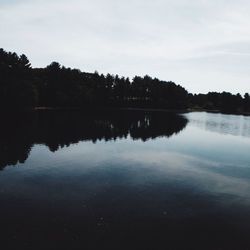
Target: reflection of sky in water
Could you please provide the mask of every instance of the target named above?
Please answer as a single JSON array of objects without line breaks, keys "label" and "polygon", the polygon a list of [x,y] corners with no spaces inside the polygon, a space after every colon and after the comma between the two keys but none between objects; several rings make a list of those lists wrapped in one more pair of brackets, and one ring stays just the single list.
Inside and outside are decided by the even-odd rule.
[{"label": "reflection of sky in water", "polygon": [[198,127],[209,131],[216,132],[223,134],[229,134],[239,136],[250,137],[250,118],[249,116],[227,115],[221,114],[217,114],[202,112],[194,112],[192,113],[188,113],[186,116],[189,120],[191,124]]},{"label": "reflection of sky in water", "polygon": [[[154,184],[172,185],[172,188],[190,189],[195,193],[202,193],[213,196],[219,202],[235,203],[249,205],[250,199],[250,156],[249,152],[250,140],[242,135],[249,133],[244,129],[249,127],[249,118],[242,117],[200,113],[186,115],[191,120],[186,129],[176,136],[169,139],[161,138],[145,142],[139,141],[132,141],[130,138],[107,142],[99,142],[95,144],[88,142],[82,142],[60,150],[53,154],[43,146],[35,146],[32,151],[30,157],[25,164],[14,168],[8,168],[0,174],[0,179],[11,192],[17,193],[29,188],[33,181],[41,180],[53,186],[66,180],[74,186],[81,185],[86,185],[79,182],[81,177],[93,174],[100,177],[99,182],[88,183],[90,189],[96,189],[101,191],[109,186],[117,185],[147,188]],[[10,180],[14,181],[17,185],[13,186]],[[24,179],[30,180],[24,183]],[[212,133],[215,131],[220,133]],[[233,135],[240,135],[239,137]]]},{"label": "reflection of sky in water", "polygon": [[[246,137],[214,132],[195,126],[191,121],[186,128],[178,134],[169,138],[159,138],[145,142],[138,140],[134,141],[129,138],[117,139],[116,141],[82,142],[61,149],[53,153],[46,147],[42,145],[34,146],[27,161],[14,167],[7,167],[0,174],[0,198],[14,204],[17,199],[19,207],[25,207],[28,214],[40,209],[52,211],[62,210],[67,214],[74,214],[88,218],[91,210],[100,215],[93,218],[97,221],[99,217],[107,218],[110,213],[120,219],[121,214],[127,219],[132,217],[153,218],[188,218],[203,219],[211,217],[216,218],[222,218],[226,221],[230,220],[241,225],[249,225],[250,219],[249,207],[250,203],[250,139]],[[7,210],[13,213],[17,208],[10,205]],[[197,118],[198,114],[194,114]]]},{"label": "reflection of sky in water", "polygon": [[[17,230],[20,237],[26,241],[27,236],[34,232],[33,227],[37,230],[35,234],[46,246],[51,238],[43,235],[52,235],[61,230],[58,234],[61,245],[65,245],[64,236],[71,239],[71,235],[78,235],[79,244],[84,245],[87,237],[91,243],[96,242],[96,235],[106,233],[120,245],[119,231],[123,236],[127,243],[134,243],[134,235],[142,237],[143,241],[139,241],[139,245],[144,244],[141,249],[157,249],[147,247],[149,242],[163,246],[158,236],[163,235],[164,242],[170,240],[164,235],[169,235],[175,247],[177,240],[184,249],[179,238],[190,240],[192,245],[197,243],[200,247],[188,249],[206,249],[199,245],[205,238],[208,249],[245,249],[237,244],[247,242],[250,228],[250,156],[249,152],[250,144],[250,138],[244,134],[240,128],[249,126],[244,117],[238,117],[244,121],[238,122],[236,117],[226,118],[220,115],[195,113],[186,115],[191,120],[185,129],[171,137],[158,137],[154,139],[148,139],[145,143],[141,140],[134,140],[130,137],[108,141],[102,140],[95,143],[91,141],[84,141],[62,148],[55,152],[51,152],[48,147],[41,145],[34,145],[25,163],[4,168],[0,173],[0,218],[1,222],[0,229],[2,235],[8,240]],[[218,242],[224,243],[225,248],[219,248]],[[214,239],[219,235],[217,244]],[[229,248],[233,243],[236,248]],[[236,120],[234,126],[232,120]]]}]

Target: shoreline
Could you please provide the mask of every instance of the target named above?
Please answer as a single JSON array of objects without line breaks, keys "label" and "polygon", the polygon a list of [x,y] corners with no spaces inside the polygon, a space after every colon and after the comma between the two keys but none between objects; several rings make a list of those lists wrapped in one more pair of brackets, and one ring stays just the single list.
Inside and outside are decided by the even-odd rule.
[{"label": "shoreline", "polygon": [[96,107],[90,108],[72,107],[36,107],[31,109],[36,111],[43,110],[119,110],[136,111],[140,111],[159,112],[168,112],[181,113],[198,112],[217,113],[225,114],[230,115],[237,115],[250,116],[250,113],[248,112],[224,112],[220,110],[215,110],[195,108],[179,109],[175,109],[155,108],[145,108],[125,107]]},{"label": "shoreline", "polygon": [[125,107],[94,107],[90,108],[72,107],[37,107],[29,109],[34,111],[49,110],[80,110],[84,111],[99,110],[115,110],[134,111],[141,111],[158,112],[167,112],[180,113],[184,113],[188,112],[188,109],[176,109],[152,108],[143,108]]},{"label": "shoreline", "polygon": [[200,112],[215,113],[219,113],[227,115],[235,115],[250,116],[250,113],[248,112],[229,112],[231,111],[225,112],[224,110],[224,112],[220,110],[216,110],[202,109],[188,108],[187,111],[190,112]]},{"label": "shoreline", "polygon": [[95,111],[99,110],[112,111],[120,111],[118,110],[125,111],[134,111],[155,112],[162,112],[181,113],[200,112],[215,113],[219,113],[229,115],[235,115],[250,116],[250,112],[225,112],[218,110],[212,110],[197,108],[178,109],[174,109],[154,108],[145,108],[125,107],[93,107],[89,108],[79,107],[32,107],[34,108],[13,109],[14,108],[8,109],[2,109],[2,112],[6,112],[27,111],[68,111],[72,110],[85,111]]}]

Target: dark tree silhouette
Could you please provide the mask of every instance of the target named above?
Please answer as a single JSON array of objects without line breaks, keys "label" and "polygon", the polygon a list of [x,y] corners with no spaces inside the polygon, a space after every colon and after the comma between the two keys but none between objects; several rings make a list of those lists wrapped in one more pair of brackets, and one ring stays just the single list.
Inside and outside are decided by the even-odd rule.
[{"label": "dark tree silhouette", "polygon": [[85,73],[75,69],[66,68],[62,66],[57,62],[53,62],[45,68],[36,69],[32,69],[28,59],[25,55],[18,56],[16,53],[9,53],[1,49],[0,52],[0,64],[1,84],[0,88],[1,102],[2,107],[32,107],[36,106],[57,107],[87,107],[87,108],[99,106],[116,107],[138,107],[167,108],[186,108],[187,104],[187,91],[183,88],[172,82],[166,82],[155,79],[148,76],[142,77],[137,76],[131,81],[127,78],[109,74],[105,76],[97,72],[93,73]]},{"label": "dark tree silhouette", "polygon": [[88,73],[62,66],[57,62],[53,62],[45,68],[33,69],[27,57],[24,55],[19,56],[15,53],[7,52],[0,48],[0,104],[3,109],[10,108],[22,108],[39,106],[42,107],[74,107],[87,109],[97,107],[120,107],[143,108],[166,109],[173,109],[177,110],[191,108],[196,108],[208,110],[215,110],[228,113],[250,113],[250,98],[247,92],[243,99],[240,94],[234,95],[227,92],[218,93],[214,92],[206,94],[190,94],[182,87],[172,82],[168,82],[153,78],[147,75],[143,77],[135,76],[132,80],[116,75],[107,74],[106,76],[97,72],[93,73]]},{"label": "dark tree silhouette", "polygon": [[250,112],[250,97],[248,93],[245,93],[244,97],[243,104],[244,111],[249,112]]},{"label": "dark tree silhouette", "polygon": [[5,108],[9,108],[13,107],[17,108],[35,106],[38,102],[38,92],[36,87],[33,83],[32,70],[29,61],[25,55],[21,55],[20,57],[15,53],[8,53],[1,49],[0,50],[0,77],[1,75],[0,84],[0,101],[1,107]]},{"label": "dark tree silhouette", "polygon": [[239,93],[235,95],[232,94],[227,92],[218,93],[216,92],[210,92],[207,94],[194,94],[196,95],[189,94],[188,99],[189,107],[196,108],[197,108],[214,111],[218,111],[226,113],[249,113],[250,109],[249,95],[247,94],[246,93],[244,99]]}]

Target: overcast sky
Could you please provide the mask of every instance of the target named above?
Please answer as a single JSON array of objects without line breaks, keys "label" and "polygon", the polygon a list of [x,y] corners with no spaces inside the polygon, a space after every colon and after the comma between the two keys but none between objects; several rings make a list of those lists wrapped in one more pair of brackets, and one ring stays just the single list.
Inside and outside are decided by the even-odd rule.
[{"label": "overcast sky", "polygon": [[118,0],[0,0],[0,46],[9,51],[26,54],[32,63],[33,67],[43,67],[55,60],[66,66],[78,68],[84,71],[92,72],[96,70],[101,73],[112,73],[130,77],[147,74],[165,80],[171,80],[182,85],[191,92],[228,91],[235,93],[250,92],[250,0],[128,0],[124,1]]}]

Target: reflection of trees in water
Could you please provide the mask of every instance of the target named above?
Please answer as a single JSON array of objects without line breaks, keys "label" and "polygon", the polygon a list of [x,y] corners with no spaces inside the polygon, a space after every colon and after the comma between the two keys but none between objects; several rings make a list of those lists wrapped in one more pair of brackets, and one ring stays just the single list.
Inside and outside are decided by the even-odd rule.
[{"label": "reflection of trees in water", "polygon": [[8,165],[14,165],[18,163],[24,163],[28,157],[31,149],[34,144],[45,144],[53,153],[61,147],[67,146],[80,141],[90,141],[95,142],[99,140],[104,140],[106,141],[130,137],[135,140],[140,139],[144,141],[162,136],[169,137],[185,128],[187,120],[181,116],[172,113],[154,112],[130,111],[114,111],[110,112],[98,111],[85,113],[78,111],[38,111],[32,112],[14,114],[2,115],[2,119],[0,135],[1,136],[0,147],[0,169]]}]

